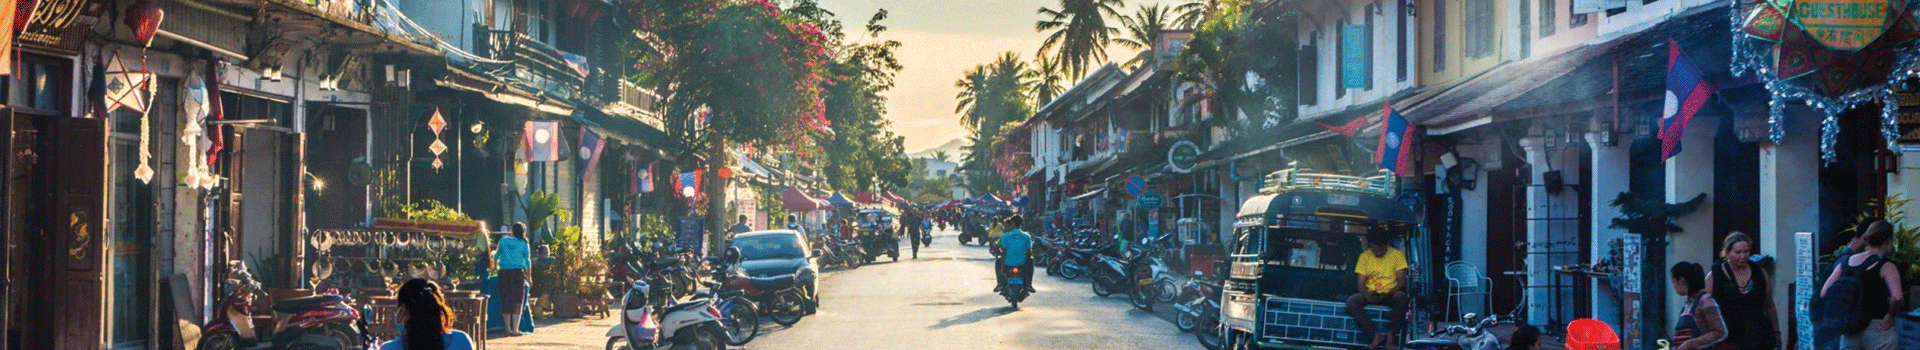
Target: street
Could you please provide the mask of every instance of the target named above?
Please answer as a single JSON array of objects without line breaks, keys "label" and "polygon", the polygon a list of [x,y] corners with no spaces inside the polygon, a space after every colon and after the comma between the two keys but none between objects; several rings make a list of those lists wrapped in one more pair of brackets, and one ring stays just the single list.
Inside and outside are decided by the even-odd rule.
[{"label": "street", "polygon": [[[1036,272],[1036,293],[1023,302],[1020,310],[1011,310],[1005,300],[992,292],[991,257],[983,246],[957,244],[951,231],[936,233],[934,246],[921,250],[919,259],[909,259],[905,250],[899,263],[882,261],[853,270],[829,269],[821,286],[822,307],[790,329],[770,322],[762,324],[761,335],[743,348],[754,349],[1199,349],[1191,334],[1178,332],[1165,318],[1132,309],[1120,295],[1109,298],[1094,297],[1084,279],[1070,281]],[[547,326],[531,336],[491,339],[489,350],[579,348],[603,348],[605,331],[614,320],[588,319]],[[1163,304],[1155,310],[1165,314],[1170,308]]]}]

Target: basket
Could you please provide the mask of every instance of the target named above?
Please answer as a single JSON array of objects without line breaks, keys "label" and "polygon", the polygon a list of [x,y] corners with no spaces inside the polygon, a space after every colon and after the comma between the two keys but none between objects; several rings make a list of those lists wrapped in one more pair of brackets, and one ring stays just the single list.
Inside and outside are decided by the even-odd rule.
[{"label": "basket", "polygon": [[1572,350],[1622,350],[1621,342],[1611,326],[1601,321],[1593,319],[1578,319],[1568,325],[1565,349]]}]

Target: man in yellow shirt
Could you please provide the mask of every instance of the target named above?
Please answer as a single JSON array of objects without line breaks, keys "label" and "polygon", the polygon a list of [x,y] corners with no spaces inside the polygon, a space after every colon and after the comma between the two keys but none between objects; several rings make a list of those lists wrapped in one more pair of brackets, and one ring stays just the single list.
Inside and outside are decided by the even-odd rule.
[{"label": "man in yellow shirt", "polygon": [[[1355,265],[1355,271],[1358,276],[1357,291],[1345,301],[1348,315],[1353,318],[1364,337],[1373,339],[1368,348],[1395,347],[1393,332],[1405,329],[1406,317],[1409,296],[1404,290],[1408,265],[1404,253],[1390,246],[1392,238],[1383,228],[1375,227],[1368,232],[1366,239],[1367,249],[1362,252]],[[1383,335],[1378,332],[1373,320],[1365,310],[1368,305],[1386,305],[1391,311],[1386,317],[1390,322],[1388,335]]]}]

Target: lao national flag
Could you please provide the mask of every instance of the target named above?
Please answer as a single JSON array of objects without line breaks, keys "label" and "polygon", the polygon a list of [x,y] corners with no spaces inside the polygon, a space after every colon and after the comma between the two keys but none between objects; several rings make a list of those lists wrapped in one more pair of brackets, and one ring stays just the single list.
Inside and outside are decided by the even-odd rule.
[{"label": "lao national flag", "polygon": [[1667,72],[1665,103],[1658,136],[1662,142],[1661,161],[1671,158],[1681,151],[1681,139],[1689,122],[1706,103],[1711,95],[1713,86],[1705,82],[1700,71],[1678,48],[1677,43],[1669,38],[1669,64]]},{"label": "lao national flag", "polygon": [[655,163],[649,162],[643,167],[636,169],[633,190],[634,192],[643,193],[649,193],[654,191],[655,187],[653,179],[653,167]]},{"label": "lao national flag", "polygon": [[1414,130],[1411,124],[1403,117],[1389,104],[1383,105],[1382,131],[1374,156],[1374,161],[1382,167],[1398,175],[1406,175],[1403,173],[1413,169],[1406,163],[1410,162]]},{"label": "lao national flag", "polygon": [[601,157],[601,154],[605,143],[601,135],[589,129],[582,127],[579,155],[581,160],[578,164],[578,172],[585,179],[590,179],[594,178],[593,173]]},{"label": "lao national flag", "polygon": [[524,126],[523,139],[526,160],[532,162],[546,162],[557,161],[560,153],[559,143],[559,123],[554,121],[527,121]]},{"label": "lao national flag", "polygon": [[694,198],[698,192],[698,188],[700,183],[699,173],[696,171],[680,172],[678,183],[680,195],[687,198]]}]

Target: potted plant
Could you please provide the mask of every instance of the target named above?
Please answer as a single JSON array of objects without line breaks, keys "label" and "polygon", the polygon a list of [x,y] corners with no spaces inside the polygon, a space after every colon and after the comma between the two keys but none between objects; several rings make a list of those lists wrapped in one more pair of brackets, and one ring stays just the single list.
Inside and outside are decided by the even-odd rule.
[{"label": "potted plant", "polygon": [[[1666,293],[1659,292],[1666,289],[1666,264],[1664,251],[1668,234],[1684,231],[1674,221],[1695,211],[1705,202],[1706,194],[1702,193],[1684,202],[1678,203],[1667,203],[1662,197],[1646,198],[1627,192],[1621,192],[1609,204],[1619,210],[1623,215],[1612,220],[1609,228],[1623,229],[1629,232],[1644,235],[1644,248],[1641,260],[1641,284],[1640,305],[1664,305]],[[1639,314],[1640,334],[1639,341],[1646,347],[1654,347],[1654,340],[1666,338],[1667,326],[1662,324],[1666,318],[1664,308],[1652,307],[1642,307]]]}]

